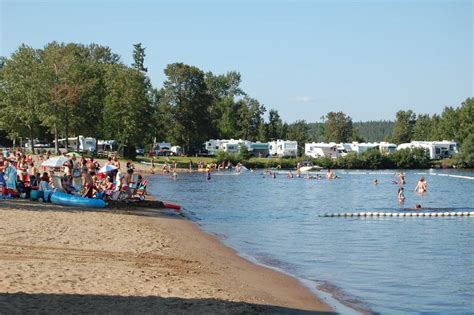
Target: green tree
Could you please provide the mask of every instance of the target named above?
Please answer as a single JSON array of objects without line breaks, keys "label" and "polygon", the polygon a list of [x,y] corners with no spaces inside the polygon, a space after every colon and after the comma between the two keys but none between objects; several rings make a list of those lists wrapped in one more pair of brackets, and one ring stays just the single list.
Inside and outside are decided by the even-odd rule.
[{"label": "green tree", "polygon": [[134,46],[133,57],[134,62],[132,65],[133,68],[139,71],[146,72],[147,72],[147,68],[145,67],[144,66],[144,60],[146,55],[145,52],[145,48],[141,46],[143,45],[140,43],[139,43],[132,45]]},{"label": "green tree", "polygon": [[459,156],[460,159],[462,164],[466,167],[470,167],[470,168],[474,167],[474,133],[471,133],[470,135],[465,138],[461,147],[461,148]]},{"label": "green tree", "polygon": [[402,143],[406,143],[410,142],[413,136],[414,127],[416,122],[416,114],[414,114],[412,110],[405,111],[401,110],[396,113],[396,120],[393,133],[392,140],[393,141],[398,144]]},{"label": "green tree", "polygon": [[109,67],[106,76],[106,80],[107,94],[105,98],[104,115],[104,133],[106,137],[117,140],[123,150],[125,156],[134,157],[136,145],[141,145],[150,140],[153,118],[155,116],[150,95],[150,88],[149,81],[141,71],[129,68],[123,65],[113,65]]},{"label": "green tree", "polygon": [[283,134],[283,123],[277,110],[273,109],[269,110],[269,121],[266,125],[266,138],[268,141],[279,140],[277,139],[282,139]]},{"label": "green tree", "polygon": [[164,71],[168,79],[164,83],[164,90],[163,101],[167,103],[171,111],[173,124],[170,131],[172,140],[183,147],[186,153],[191,153],[200,149],[202,144],[211,133],[210,108],[212,102],[212,98],[208,91],[204,78],[204,73],[198,68],[180,63],[175,63],[167,66]]},{"label": "green tree", "polygon": [[458,139],[460,143],[464,144],[465,139],[474,134],[474,98],[469,98],[461,104],[461,106],[458,111],[459,111],[458,116],[459,120]]},{"label": "green tree", "polygon": [[348,116],[342,112],[330,112],[326,115],[325,128],[325,140],[328,142],[334,142],[338,143],[343,142],[349,142],[352,138],[353,134],[353,130],[352,117]]},{"label": "green tree", "polygon": [[21,45],[19,49],[13,53],[10,59],[6,59],[1,69],[0,94],[0,116],[2,129],[6,130],[10,138],[22,137],[26,137],[30,139],[30,145],[34,154],[33,140],[39,135],[40,123],[37,112],[44,97],[40,72],[41,58],[40,51],[25,45]]},{"label": "green tree", "polygon": [[421,114],[417,116],[416,122],[413,129],[413,135],[412,140],[431,140],[432,138],[432,122],[429,114]]},{"label": "green tree", "polygon": [[238,122],[239,138],[253,141],[257,140],[259,136],[260,126],[263,122],[263,118],[262,117],[266,110],[264,106],[255,99],[246,96],[242,99],[237,102],[238,108]]},{"label": "green tree", "polygon": [[298,156],[302,156],[304,153],[304,147],[305,143],[309,141],[308,131],[309,129],[307,124],[306,121],[302,120],[298,120],[288,126],[288,131],[287,138],[291,140],[294,140],[298,142]]},{"label": "green tree", "polygon": [[445,107],[441,115],[441,118],[438,126],[439,134],[443,139],[450,140],[459,140],[459,113],[457,109],[452,107]]}]

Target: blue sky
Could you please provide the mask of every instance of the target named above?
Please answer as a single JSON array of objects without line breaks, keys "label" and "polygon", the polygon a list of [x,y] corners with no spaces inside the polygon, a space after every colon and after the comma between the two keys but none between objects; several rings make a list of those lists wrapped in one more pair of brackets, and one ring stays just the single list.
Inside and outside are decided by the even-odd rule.
[{"label": "blue sky", "polygon": [[160,87],[165,79],[163,70],[169,63],[184,62],[215,73],[237,70],[242,74],[242,87],[248,94],[262,102],[266,107],[278,109],[283,119],[290,122],[299,119],[318,121],[326,112],[342,110],[356,120],[392,119],[398,109],[412,109],[420,113],[440,113],[445,105],[457,106],[468,97],[473,96],[474,6],[472,1],[245,1],[38,1],[16,1],[0,0],[1,21],[0,36],[0,55],[9,56],[22,42],[39,49],[52,40],[68,42],[95,43],[110,46],[129,65],[132,61],[132,45],[141,41],[146,48],[146,62],[153,85]]}]

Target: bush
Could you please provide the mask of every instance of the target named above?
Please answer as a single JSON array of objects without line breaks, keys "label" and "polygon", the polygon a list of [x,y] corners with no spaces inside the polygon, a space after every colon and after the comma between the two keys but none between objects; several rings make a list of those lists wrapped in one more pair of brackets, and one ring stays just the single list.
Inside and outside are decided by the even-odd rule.
[{"label": "bush", "polygon": [[389,156],[390,161],[398,168],[428,168],[430,165],[430,159],[428,153],[424,149],[418,148],[413,149],[405,149],[399,150]]},{"label": "bush", "polygon": [[238,155],[229,153],[222,151],[218,151],[217,155],[216,156],[216,163],[219,164],[223,162],[224,161],[228,162],[229,161],[234,165],[238,163],[238,162],[242,162],[242,161]]},{"label": "bush", "polygon": [[459,156],[458,158],[460,163],[460,166],[465,167],[471,168],[474,167],[474,134],[471,134],[465,138],[462,144]]}]

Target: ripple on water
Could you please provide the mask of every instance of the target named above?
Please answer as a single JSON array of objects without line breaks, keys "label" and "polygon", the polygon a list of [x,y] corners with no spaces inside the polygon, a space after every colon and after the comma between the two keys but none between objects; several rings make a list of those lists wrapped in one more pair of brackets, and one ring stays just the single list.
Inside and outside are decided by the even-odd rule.
[{"label": "ripple on water", "polygon": [[[474,246],[474,217],[392,217],[322,218],[317,216],[325,213],[378,212],[398,212],[401,208],[396,197],[398,185],[393,185],[393,171],[383,172],[366,175],[361,172],[350,172],[356,175],[344,174],[338,181],[296,179],[288,180],[282,174],[275,180],[254,174],[239,176],[217,176],[207,183],[201,174],[183,174],[178,182],[157,176],[151,180],[151,191],[167,200],[172,200],[186,206],[187,211],[193,211],[203,229],[227,237],[222,241],[243,255],[249,256],[265,264],[283,269],[302,280],[315,279],[332,284],[340,294],[335,294],[338,299],[356,301],[354,309],[360,304],[373,311],[391,314],[420,312],[465,313],[472,312],[474,297]],[[402,208],[411,208],[420,202],[424,208],[433,208],[443,212],[473,209],[474,201],[474,182],[445,176],[428,176],[429,192],[422,197],[411,190],[420,175],[407,171],[406,201]],[[459,171],[451,171],[450,174],[470,175]],[[375,177],[381,183],[375,186],[371,183]]]}]

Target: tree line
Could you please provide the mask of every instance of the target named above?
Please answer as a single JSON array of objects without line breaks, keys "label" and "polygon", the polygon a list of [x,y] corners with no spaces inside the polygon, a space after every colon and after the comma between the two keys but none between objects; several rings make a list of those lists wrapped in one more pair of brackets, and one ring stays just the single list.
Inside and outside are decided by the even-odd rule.
[{"label": "tree line", "polygon": [[331,112],[322,117],[320,122],[308,123],[304,120],[288,123],[282,120],[277,110],[269,109],[241,89],[241,74],[233,70],[222,75],[206,72],[194,66],[181,63],[168,64],[164,71],[166,79],[162,87],[153,87],[147,73],[145,48],[139,43],[133,46],[133,63],[127,66],[109,47],[95,44],[62,43],[52,42],[39,50],[23,44],[11,56],[0,58],[0,137],[48,140],[81,135],[91,136],[97,139],[116,139],[122,152],[125,156],[133,156],[136,147],[150,147],[154,139],[169,141],[182,147],[186,153],[191,154],[201,150],[203,142],[211,138],[237,138],[265,142],[278,139],[289,139],[298,141],[302,154],[304,142],[315,141],[339,142],[388,140],[398,143],[416,139],[454,139],[462,143],[467,136],[473,134],[473,99],[468,99],[458,108],[447,107],[441,115],[416,115],[411,111],[398,111],[395,122],[353,122],[351,117],[342,112]]}]

